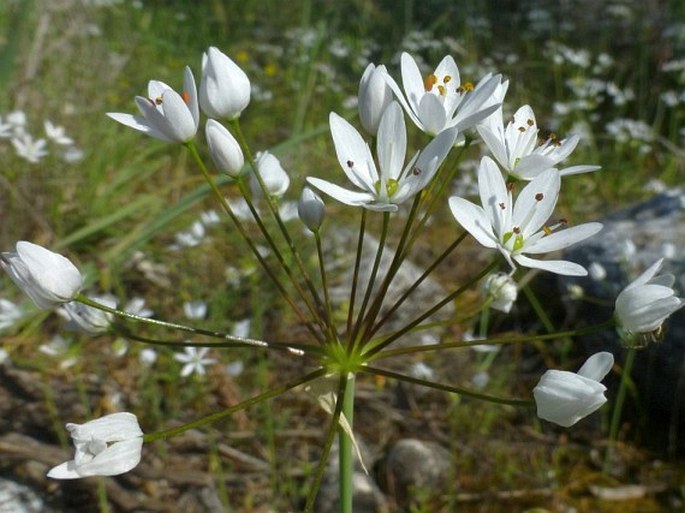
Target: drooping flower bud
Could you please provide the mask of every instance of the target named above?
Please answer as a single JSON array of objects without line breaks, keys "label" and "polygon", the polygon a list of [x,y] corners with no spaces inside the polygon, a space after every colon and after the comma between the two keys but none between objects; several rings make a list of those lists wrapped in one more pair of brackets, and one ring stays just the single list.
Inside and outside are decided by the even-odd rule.
[{"label": "drooping flower bud", "polygon": [[34,302],[40,309],[49,309],[72,300],[83,286],[83,277],[73,263],[65,257],[33,243],[25,241],[19,241],[16,245],[16,252],[5,252],[0,255],[0,266],[7,272],[10,277]]},{"label": "drooping flower bud", "polygon": [[245,73],[237,64],[221,51],[214,47],[210,47],[207,52],[203,54],[202,65],[202,78],[199,93],[199,99],[201,108],[209,117],[230,120],[239,117],[250,101],[251,88],[249,79]]},{"label": "drooping flower bud", "polygon": [[240,173],[244,164],[244,156],[239,144],[230,132],[222,125],[214,119],[209,119],[206,124],[205,133],[211,157],[214,163],[220,171],[235,179]]},{"label": "drooping flower bud", "polygon": [[323,221],[325,212],[325,206],[321,197],[308,187],[304,187],[301,197],[298,204],[298,213],[301,220],[309,230],[315,233],[318,231]]},{"label": "drooping flower bud", "polygon": [[490,307],[508,314],[517,298],[518,291],[516,283],[508,274],[502,273],[491,274],[484,280],[482,290],[487,299],[491,299]]}]

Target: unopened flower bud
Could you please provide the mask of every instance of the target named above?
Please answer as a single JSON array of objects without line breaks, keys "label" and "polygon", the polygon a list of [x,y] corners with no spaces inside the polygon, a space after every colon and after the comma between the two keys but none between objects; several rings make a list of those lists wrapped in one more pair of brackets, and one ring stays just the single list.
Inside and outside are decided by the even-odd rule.
[{"label": "unopened flower bud", "polygon": [[490,307],[508,314],[517,298],[517,288],[516,283],[509,275],[502,273],[488,275],[483,284],[483,292],[486,297],[491,299]]},{"label": "unopened flower bud", "polygon": [[321,197],[308,187],[304,187],[301,197],[298,204],[298,213],[301,220],[310,231],[314,232],[318,232],[323,220],[325,212],[325,206]]},{"label": "unopened flower bud", "polygon": [[244,156],[239,144],[233,136],[225,127],[215,120],[209,119],[206,124],[205,133],[211,157],[215,165],[220,171],[234,178],[238,176],[244,165]]},{"label": "unopened flower bud", "polygon": [[387,73],[385,66],[381,65],[376,67],[374,64],[369,64],[362,75],[359,86],[358,99],[358,107],[361,124],[368,133],[375,136],[377,134],[381,118],[386,108],[393,99],[393,94],[384,77]]},{"label": "unopened flower bud", "polygon": [[243,70],[230,58],[215,47],[210,47],[208,51],[203,54],[202,65],[202,78],[199,93],[199,99],[202,110],[210,117],[229,120],[237,118],[249,104],[251,91],[249,79]]},{"label": "unopened flower bud", "polygon": [[[271,196],[280,197],[286,192],[290,184],[290,180],[287,174],[276,157],[267,151],[257,153],[256,164],[259,174],[262,180],[267,193]],[[261,188],[256,176],[252,175],[251,183],[252,194],[258,195],[261,191]]]}]

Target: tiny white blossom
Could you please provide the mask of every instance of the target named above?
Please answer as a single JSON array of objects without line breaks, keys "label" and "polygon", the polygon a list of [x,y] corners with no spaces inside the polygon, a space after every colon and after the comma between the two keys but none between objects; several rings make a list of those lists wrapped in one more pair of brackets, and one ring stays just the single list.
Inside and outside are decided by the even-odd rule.
[{"label": "tiny white blossom", "polygon": [[184,315],[191,320],[197,320],[204,319],[207,314],[207,303],[202,300],[195,300],[197,301],[184,302],[183,307]]},{"label": "tiny white blossom", "polygon": [[482,289],[486,299],[491,299],[489,306],[494,309],[501,311],[508,314],[517,298],[518,291],[516,282],[508,275],[504,273],[495,273],[487,276],[483,283]]},{"label": "tiny white blossom", "polygon": [[45,120],[44,123],[45,132],[48,139],[57,144],[67,146],[71,145],[74,143],[73,139],[67,136],[66,132],[64,127],[53,124],[50,120]]},{"label": "tiny white blossom", "polygon": [[11,140],[12,145],[13,145],[18,156],[32,163],[38,163],[43,158],[49,154],[46,140],[42,138],[38,139],[34,139],[30,134],[25,133],[23,134],[14,136]]},{"label": "tiny white blossom", "polygon": [[0,332],[11,327],[19,320],[23,317],[25,313],[24,308],[6,299],[0,299]]},{"label": "tiny white blossom", "polygon": [[198,348],[189,346],[184,348],[184,353],[175,353],[174,359],[184,364],[180,374],[182,377],[186,377],[193,373],[197,374],[199,376],[204,376],[206,372],[204,367],[216,363],[216,359],[205,357],[209,350],[209,348],[205,347]]}]

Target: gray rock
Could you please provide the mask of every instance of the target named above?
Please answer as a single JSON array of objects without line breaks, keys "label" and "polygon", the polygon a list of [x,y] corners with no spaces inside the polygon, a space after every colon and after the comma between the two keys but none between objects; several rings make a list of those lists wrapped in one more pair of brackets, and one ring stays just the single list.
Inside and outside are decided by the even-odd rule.
[{"label": "gray rock", "polygon": [[[621,290],[644,270],[661,257],[665,257],[663,272],[676,275],[675,291],[681,297],[685,296],[685,256],[682,249],[685,245],[685,194],[682,189],[658,195],[649,200],[612,214],[601,220],[605,226],[600,234],[568,250],[563,257],[586,266],[597,262],[606,270],[606,278],[596,281],[590,278],[560,278],[561,293],[567,295],[570,287],[577,286],[582,287],[585,298],[593,300],[567,301],[566,310],[571,313],[571,326],[590,325],[604,321],[612,315],[615,298]],[[666,321],[664,340],[638,352],[632,376],[640,394],[639,401],[628,408],[625,418],[644,433],[643,442],[657,448],[683,452],[685,448],[685,346],[685,313],[682,309]],[[586,355],[601,350],[611,351],[622,366],[626,354],[614,329],[610,329],[577,339]],[[618,384],[616,377],[610,387],[615,390]]]},{"label": "gray rock", "polygon": [[22,484],[6,479],[0,479],[0,513],[54,513],[54,510],[48,507],[37,493],[32,489]]}]

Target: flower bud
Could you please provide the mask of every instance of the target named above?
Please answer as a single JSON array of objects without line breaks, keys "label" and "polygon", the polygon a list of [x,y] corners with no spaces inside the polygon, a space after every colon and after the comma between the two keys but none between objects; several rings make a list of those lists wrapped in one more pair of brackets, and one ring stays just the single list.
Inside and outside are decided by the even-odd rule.
[{"label": "flower bud", "polygon": [[207,116],[220,119],[236,119],[249,104],[251,91],[249,79],[243,70],[230,58],[215,47],[210,47],[208,51],[203,54],[202,65],[202,78],[199,93],[200,106]]},{"label": "flower bud", "polygon": [[211,157],[214,163],[219,170],[233,178],[237,177],[242,169],[244,164],[244,156],[239,144],[230,132],[222,125],[214,119],[209,119],[206,124],[205,133]]},{"label": "flower bud", "polygon": [[393,99],[393,94],[384,77],[387,73],[385,66],[381,65],[377,67],[372,63],[367,66],[360,81],[358,96],[358,107],[361,124],[368,133],[375,136],[377,133],[381,118],[386,108]]},{"label": "flower bud", "polygon": [[[256,164],[259,173],[267,193],[271,196],[280,197],[286,192],[290,184],[290,180],[287,174],[276,157],[267,151],[257,153]],[[251,182],[251,187],[253,195],[259,195],[261,191],[260,185],[256,177],[253,174]]]},{"label": "flower bud", "polygon": [[486,298],[491,299],[490,307],[508,314],[517,298],[518,292],[516,282],[508,275],[504,273],[497,273],[495,274],[490,274],[484,281],[482,289]]},{"label": "flower bud", "polygon": [[323,220],[325,212],[325,206],[321,197],[308,187],[304,187],[298,206],[298,213],[301,220],[310,231],[315,233],[318,232]]},{"label": "flower bud", "polygon": [[5,252],[0,255],[0,266],[7,272],[10,277],[34,302],[40,309],[49,309],[61,303],[71,301],[81,289],[83,282],[83,277],[73,263],[65,257],[33,243],[25,241],[21,241],[16,244],[16,252]]}]

